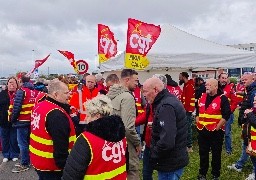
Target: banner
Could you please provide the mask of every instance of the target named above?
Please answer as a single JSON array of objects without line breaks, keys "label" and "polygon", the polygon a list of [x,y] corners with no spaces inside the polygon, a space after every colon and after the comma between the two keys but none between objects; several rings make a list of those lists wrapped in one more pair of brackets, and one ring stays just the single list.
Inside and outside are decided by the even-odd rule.
[{"label": "banner", "polygon": [[64,51],[58,50],[59,52],[67,58],[74,69],[77,74],[78,72],[78,68],[77,70],[76,62],[74,58],[74,54],[68,51]]},{"label": "banner", "polygon": [[117,53],[117,42],[114,37],[114,33],[110,31],[109,27],[105,25],[102,24],[98,24],[98,47],[99,63],[102,63],[108,60],[109,58],[114,57]]},{"label": "banner", "polygon": [[156,26],[153,24],[149,24],[133,19],[129,18],[128,20],[127,41],[126,48],[125,63],[125,67],[128,68],[134,69],[141,70],[145,69],[149,64],[149,62],[146,56],[149,51],[158,38],[160,34],[161,30],[160,26]]}]

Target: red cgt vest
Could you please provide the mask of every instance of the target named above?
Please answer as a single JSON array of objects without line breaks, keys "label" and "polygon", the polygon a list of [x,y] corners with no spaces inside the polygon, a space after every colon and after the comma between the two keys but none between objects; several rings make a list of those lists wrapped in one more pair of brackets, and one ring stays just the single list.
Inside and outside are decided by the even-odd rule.
[{"label": "red cgt vest", "polygon": [[68,118],[69,119],[70,129],[69,143],[69,147],[68,151],[70,152],[76,139],[75,131],[74,126],[71,119],[67,113],[60,107],[53,103],[46,100],[37,105],[33,110],[31,121],[31,125],[30,144],[29,146],[31,162],[35,169],[42,171],[60,171],[61,169],[56,166],[53,155],[53,142],[51,137],[46,130],[45,124],[46,120],[47,114],[55,109],[57,109],[64,113]]},{"label": "red cgt vest", "polygon": [[18,121],[30,121],[31,119],[31,114],[32,110],[35,105],[35,98],[36,98],[39,91],[35,90],[32,90],[28,88],[22,87],[21,90],[24,91],[24,97],[23,101],[22,106],[19,117],[18,116]]},{"label": "red cgt vest", "polygon": [[135,101],[136,101],[136,105],[138,113],[138,115],[142,114],[144,112],[144,108],[142,106],[141,91],[139,87],[136,87],[133,93],[134,93]]},{"label": "red cgt vest", "polygon": [[[207,94],[205,93],[204,92],[198,102],[199,110],[199,122],[197,123],[197,127],[200,131],[201,130],[205,127],[208,131],[213,131],[216,129],[217,125],[221,119],[222,118],[221,111],[221,106],[220,108],[221,102],[221,96],[217,96],[212,102],[206,110],[205,106]],[[224,130],[225,129],[223,125],[222,130]]]},{"label": "red cgt vest", "polygon": [[109,142],[101,138],[90,133],[85,131],[82,135],[85,138],[89,145],[91,150],[91,160],[87,170],[85,173],[84,179],[87,180],[109,179],[116,180],[123,180],[127,179],[126,166],[126,160],[125,153],[127,145],[126,142],[126,138],[125,138],[117,143]]},{"label": "red cgt vest", "polygon": [[228,98],[229,102],[231,101],[231,92],[234,87],[234,84],[233,83],[229,83],[231,84],[227,84],[224,88],[223,91],[225,96]]}]

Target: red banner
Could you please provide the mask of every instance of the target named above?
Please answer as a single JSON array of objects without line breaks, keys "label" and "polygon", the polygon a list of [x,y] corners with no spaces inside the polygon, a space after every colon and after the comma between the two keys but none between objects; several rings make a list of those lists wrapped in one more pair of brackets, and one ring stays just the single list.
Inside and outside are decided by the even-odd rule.
[{"label": "red banner", "polygon": [[64,51],[58,50],[59,52],[67,58],[77,74],[78,72],[75,59],[74,58],[74,54],[68,51]]},{"label": "red banner", "polygon": [[145,57],[151,48],[158,38],[160,34],[161,30],[160,26],[157,26],[153,24],[149,24],[133,19],[129,18],[128,21],[127,39],[126,50],[125,65],[127,68],[138,69],[145,69],[145,68],[149,63],[146,57]]},{"label": "red banner", "polygon": [[99,62],[101,63],[106,61],[110,58],[115,56],[117,53],[117,42],[114,37],[114,33],[110,31],[109,27],[105,25],[101,24],[98,24],[98,48]]}]

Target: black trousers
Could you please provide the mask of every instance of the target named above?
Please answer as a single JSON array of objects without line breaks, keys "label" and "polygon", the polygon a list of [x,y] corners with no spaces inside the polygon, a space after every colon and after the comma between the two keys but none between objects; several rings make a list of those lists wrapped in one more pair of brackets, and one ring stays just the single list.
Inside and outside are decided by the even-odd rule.
[{"label": "black trousers", "polygon": [[39,177],[39,180],[61,180],[62,174],[64,172],[60,171],[55,171],[57,172],[51,171],[52,172],[42,171],[36,170],[37,173]]},{"label": "black trousers", "polygon": [[198,139],[199,149],[200,161],[200,165],[199,174],[204,175],[206,175],[209,167],[209,154],[210,150],[212,154],[212,159],[211,164],[212,170],[211,174],[218,177],[220,176],[221,162],[221,154],[223,142],[224,135],[224,131],[221,130],[217,131],[209,131],[204,128],[202,130],[198,130]]}]

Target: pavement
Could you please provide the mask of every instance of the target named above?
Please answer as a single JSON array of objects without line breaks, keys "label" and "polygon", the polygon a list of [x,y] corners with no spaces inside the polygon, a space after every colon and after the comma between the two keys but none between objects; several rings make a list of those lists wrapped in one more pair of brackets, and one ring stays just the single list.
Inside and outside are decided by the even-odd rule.
[{"label": "pavement", "polygon": [[12,169],[14,168],[15,163],[20,162],[18,161],[14,162],[10,160],[10,161],[4,163],[2,162],[3,158],[1,151],[0,154],[0,180],[37,180],[38,178],[37,174],[32,166],[28,171],[27,171],[19,173],[12,173]]}]

